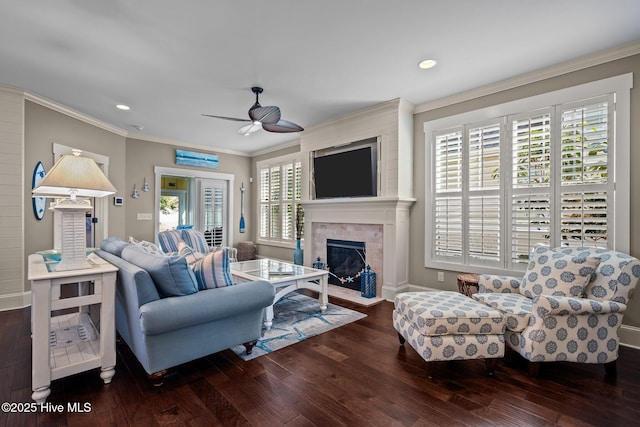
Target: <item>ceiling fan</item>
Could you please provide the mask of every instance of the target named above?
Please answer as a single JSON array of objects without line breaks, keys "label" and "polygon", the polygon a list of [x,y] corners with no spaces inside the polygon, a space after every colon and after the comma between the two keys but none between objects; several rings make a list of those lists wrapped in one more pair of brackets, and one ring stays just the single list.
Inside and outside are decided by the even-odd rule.
[{"label": "ceiling fan", "polygon": [[254,104],[248,111],[249,119],[245,119],[215,115],[203,114],[203,116],[241,122],[248,122],[249,124],[240,128],[237,133],[244,135],[248,135],[262,129],[271,132],[279,133],[300,132],[305,130],[295,123],[281,119],[281,114],[280,109],[276,106],[261,106],[259,102],[259,95],[263,92],[263,88],[259,87],[252,87],[251,90],[256,96],[256,100]]}]

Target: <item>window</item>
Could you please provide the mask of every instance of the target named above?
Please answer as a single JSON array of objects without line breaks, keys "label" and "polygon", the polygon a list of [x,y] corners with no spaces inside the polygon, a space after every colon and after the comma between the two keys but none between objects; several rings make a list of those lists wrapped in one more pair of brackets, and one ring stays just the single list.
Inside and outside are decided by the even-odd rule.
[{"label": "window", "polygon": [[[556,246],[586,246],[609,247],[628,252],[628,200],[629,196],[628,81],[622,77],[605,80],[611,86],[619,86],[622,90],[604,91],[604,81],[539,96],[424,124],[427,147],[427,200],[433,201],[427,209],[426,266],[472,271],[512,272],[526,269],[531,249],[536,245]],[[491,118],[485,117],[497,112],[502,115]]]},{"label": "window", "polygon": [[295,212],[302,195],[302,163],[300,158],[288,156],[276,159],[272,159],[258,163],[259,189],[259,233],[258,240],[263,242],[293,245],[296,236],[295,223]]}]

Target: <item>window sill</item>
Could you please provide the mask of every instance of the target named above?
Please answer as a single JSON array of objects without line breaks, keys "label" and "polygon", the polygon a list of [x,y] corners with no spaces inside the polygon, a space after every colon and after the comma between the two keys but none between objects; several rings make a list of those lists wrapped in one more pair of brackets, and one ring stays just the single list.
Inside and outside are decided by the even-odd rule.
[{"label": "window sill", "polygon": [[[261,245],[278,247],[291,249],[295,249],[296,247],[296,241],[290,242],[275,241],[258,239],[255,244]],[[302,242],[305,240],[301,240],[301,245],[302,247]]]}]

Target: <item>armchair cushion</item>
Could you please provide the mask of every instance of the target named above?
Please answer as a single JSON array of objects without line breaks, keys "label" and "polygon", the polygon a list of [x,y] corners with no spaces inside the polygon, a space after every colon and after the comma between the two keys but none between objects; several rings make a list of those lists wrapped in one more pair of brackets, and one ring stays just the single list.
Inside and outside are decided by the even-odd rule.
[{"label": "armchair cushion", "polygon": [[582,254],[565,254],[546,247],[537,247],[535,251],[520,286],[520,293],[530,298],[541,295],[581,296],[590,280],[595,277],[595,272],[600,262],[600,258]]},{"label": "armchair cushion", "polygon": [[509,330],[519,332],[525,329],[528,325],[531,317],[532,309],[532,300],[523,295],[516,293],[476,293],[472,297],[482,303],[498,310],[503,313],[506,321],[506,325]]}]

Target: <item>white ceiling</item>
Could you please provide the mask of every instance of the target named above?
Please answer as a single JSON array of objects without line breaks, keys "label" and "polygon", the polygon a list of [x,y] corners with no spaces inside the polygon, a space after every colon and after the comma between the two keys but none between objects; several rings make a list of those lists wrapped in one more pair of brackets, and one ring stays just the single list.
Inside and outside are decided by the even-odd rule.
[{"label": "white ceiling", "polygon": [[[250,86],[262,85],[261,105],[279,105],[283,118],[308,128],[357,110],[399,97],[417,105],[628,43],[640,40],[640,1],[636,0],[446,0],[184,0],[0,0],[0,84],[13,86],[44,97],[122,129],[132,137],[146,137],[250,154],[299,139],[299,134],[275,134],[264,131],[245,137],[235,133],[242,123],[203,117],[203,113],[244,118],[255,99]],[[423,58],[436,58],[438,67],[424,71],[416,65]],[[128,113],[113,108],[119,102],[132,106]]]}]

